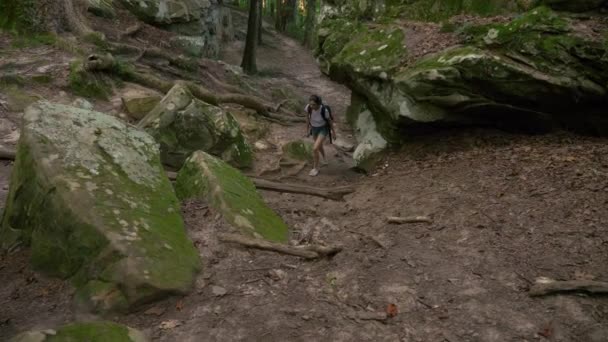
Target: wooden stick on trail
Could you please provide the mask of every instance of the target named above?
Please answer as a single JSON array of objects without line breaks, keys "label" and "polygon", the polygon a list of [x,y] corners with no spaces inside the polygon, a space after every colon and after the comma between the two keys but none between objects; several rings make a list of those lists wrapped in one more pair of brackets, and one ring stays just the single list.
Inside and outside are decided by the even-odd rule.
[{"label": "wooden stick on trail", "polygon": [[301,257],[307,259],[316,259],[335,255],[343,249],[340,247],[330,247],[314,245],[303,246],[301,247],[284,245],[286,244],[275,243],[264,240],[252,238],[237,234],[219,234],[218,237],[220,241],[234,243],[253,248],[281,253]]},{"label": "wooden stick on trail", "polygon": [[608,294],[608,282],[591,281],[583,280],[571,280],[569,281],[555,281],[547,283],[539,283],[534,285],[530,288],[529,295],[533,297],[565,292],[584,292],[592,294]]},{"label": "wooden stick on trail", "polygon": [[432,219],[426,216],[413,216],[411,217],[388,217],[387,220],[388,223],[395,224],[418,223],[432,223]]}]

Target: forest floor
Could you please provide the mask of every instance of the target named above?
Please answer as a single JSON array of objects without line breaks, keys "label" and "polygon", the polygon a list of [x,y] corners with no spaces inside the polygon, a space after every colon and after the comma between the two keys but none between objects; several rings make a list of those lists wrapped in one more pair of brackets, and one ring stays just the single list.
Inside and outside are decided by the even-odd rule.
[{"label": "forest floor", "polygon": [[[131,314],[111,316],[107,318],[141,329],[155,341],[515,341],[599,342],[608,340],[608,297],[560,294],[539,298],[530,297],[527,290],[539,276],[560,280],[583,279],[608,280],[608,140],[562,133],[532,136],[477,129],[443,131],[419,137],[401,151],[390,154],[378,170],[367,177],[350,170],[348,156],[328,144],[329,165],[317,178],[308,177],[308,168],[290,174],[279,170],[265,177],[320,186],[353,185],[358,190],[339,202],[309,196],[263,192],[264,199],[290,224],[292,242],[340,245],[345,249],[331,259],[308,261],[271,252],[249,250],[218,242],[217,233],[231,230],[204,202],[190,201],[182,207],[189,234],[200,251],[205,266],[192,294],[151,304]],[[22,330],[51,327],[79,319],[96,318],[72,308],[70,283],[36,274],[28,267],[28,249],[19,249],[0,256],[0,341]],[[322,95],[341,121],[350,97],[348,90],[323,76],[310,53],[296,42],[271,31],[258,51],[258,64],[262,73],[251,81],[261,88],[288,88],[305,100],[311,92]],[[47,47],[3,51],[17,62],[29,59],[52,61],[60,83],[70,56]],[[273,146],[304,137],[305,127],[272,125],[267,140]],[[14,143],[18,109],[3,111],[5,143]],[[433,223],[388,225],[386,216],[427,215]],[[257,154],[255,174],[280,158],[279,147]],[[222,60],[239,65],[243,42],[237,40],[224,48]],[[72,96],[39,84],[32,91],[52,100],[70,102]],[[0,201],[5,199],[9,181],[10,163],[0,164]],[[349,131],[342,122],[337,135],[348,137]],[[96,109],[112,108],[110,102],[95,102]],[[397,314],[386,319],[385,310],[397,308]],[[245,20],[235,13],[235,24],[242,25]],[[12,38],[3,35],[0,41],[6,43]]]}]

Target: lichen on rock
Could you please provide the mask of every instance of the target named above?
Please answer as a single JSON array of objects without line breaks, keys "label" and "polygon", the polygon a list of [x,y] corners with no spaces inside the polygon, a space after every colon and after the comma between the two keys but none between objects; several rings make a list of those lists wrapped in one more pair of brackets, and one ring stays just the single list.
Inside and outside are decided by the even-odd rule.
[{"label": "lichen on rock", "polygon": [[179,173],[175,185],[176,193],[180,199],[199,198],[204,198],[217,210],[222,214],[226,221],[245,234],[269,240],[282,242],[286,241],[288,229],[283,220],[265,204],[252,181],[235,169],[221,160],[202,151],[197,151],[190,156]]},{"label": "lichen on rock", "polygon": [[[179,203],[160,163],[157,145],[149,135],[129,127],[116,119],[105,114],[47,102],[38,102],[27,109],[6,205],[0,231],[0,240],[5,248],[18,241],[31,245],[32,264],[37,269],[51,275],[71,279],[80,293],[89,299],[90,308],[98,311],[130,308],[148,300],[172,293],[184,293],[188,291],[200,266],[198,254],[187,237],[179,211]],[[113,301],[118,305],[104,305],[107,288],[114,288],[121,300]]]},{"label": "lichen on rock", "polygon": [[178,84],[172,88],[156,107],[137,125],[150,134],[160,143],[161,157],[163,163],[179,169],[186,159],[196,150],[202,150],[222,158],[234,166],[241,168],[251,167],[253,156],[252,149],[242,134],[239,124],[229,112],[196,99],[184,85]]}]

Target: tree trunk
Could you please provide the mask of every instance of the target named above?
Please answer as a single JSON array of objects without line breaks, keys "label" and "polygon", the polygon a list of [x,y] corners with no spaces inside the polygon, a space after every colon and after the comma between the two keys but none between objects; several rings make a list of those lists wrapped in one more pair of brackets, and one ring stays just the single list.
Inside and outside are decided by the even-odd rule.
[{"label": "tree trunk", "polygon": [[280,32],[281,17],[282,9],[282,0],[274,0],[276,1],[276,5],[274,17],[275,25],[275,29]]},{"label": "tree trunk", "polygon": [[259,4],[257,16],[258,16],[257,21],[258,19],[258,45],[261,45],[262,43],[262,37],[263,13],[263,0],[258,0]]},{"label": "tree trunk", "polygon": [[89,28],[84,15],[88,5],[82,0],[33,0],[29,1],[17,0],[2,0],[0,3],[0,27],[26,34],[51,32],[55,33],[67,30],[72,32],[77,35],[85,35],[94,32]]},{"label": "tree trunk", "polygon": [[305,29],[304,41],[303,42],[304,46],[311,48],[313,47],[315,27],[316,9],[316,0],[307,0],[306,10]]},{"label": "tree trunk", "polygon": [[292,15],[292,21],[294,25],[294,27],[297,27],[299,20],[299,8],[300,0],[293,0]]},{"label": "tree trunk", "polygon": [[256,59],[256,54],[258,38],[258,15],[257,13],[259,9],[258,2],[259,0],[250,0],[250,4],[248,20],[248,25],[245,48],[243,58],[241,65],[243,71],[249,74],[253,74],[257,72]]}]

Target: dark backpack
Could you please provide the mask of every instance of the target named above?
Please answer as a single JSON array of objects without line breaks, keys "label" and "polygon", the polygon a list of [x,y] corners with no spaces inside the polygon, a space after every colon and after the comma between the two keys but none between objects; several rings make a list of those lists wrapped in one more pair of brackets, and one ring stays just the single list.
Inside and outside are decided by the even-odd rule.
[{"label": "dark backpack", "polygon": [[[327,105],[323,104],[321,106],[321,115],[322,117],[325,121],[328,128],[328,133],[330,144],[334,143],[333,142],[333,138],[331,133],[332,129],[329,122],[330,119],[333,123],[334,119],[332,113],[331,107]],[[312,107],[308,106],[308,110],[309,120],[310,121],[312,113]],[[329,120],[328,119],[326,115],[326,112],[330,113],[329,114]]]}]

